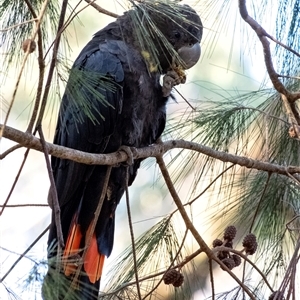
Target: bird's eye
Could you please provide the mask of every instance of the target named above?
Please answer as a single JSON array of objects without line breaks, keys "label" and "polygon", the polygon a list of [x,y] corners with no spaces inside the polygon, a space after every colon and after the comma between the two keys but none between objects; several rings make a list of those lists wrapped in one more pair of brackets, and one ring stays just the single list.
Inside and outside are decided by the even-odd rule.
[{"label": "bird's eye", "polygon": [[180,33],[179,32],[175,32],[174,37],[175,35],[175,38],[179,39],[180,37]]}]

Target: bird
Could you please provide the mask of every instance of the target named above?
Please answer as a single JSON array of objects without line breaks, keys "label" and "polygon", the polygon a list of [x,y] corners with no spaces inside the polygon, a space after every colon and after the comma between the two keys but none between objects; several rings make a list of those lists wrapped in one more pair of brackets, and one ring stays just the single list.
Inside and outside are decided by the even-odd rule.
[{"label": "bird", "polygon": [[[165,129],[167,101],[174,98],[171,88],[186,81],[185,71],[195,65],[200,58],[201,50],[200,43],[203,31],[201,19],[194,9],[189,6],[175,3],[170,4],[160,1],[144,1],[135,5],[113,22],[97,32],[82,50],[72,66],[61,102],[54,139],[54,144],[90,153],[105,154],[124,150],[128,155],[128,161],[114,166],[90,165],[52,156],[51,164],[60,211],[61,226],[64,246],[60,255],[58,251],[58,236],[54,209],[52,209],[52,217],[48,239],[48,272],[44,280],[42,291],[43,299],[68,299],[67,295],[72,294],[73,299],[97,299],[100,287],[100,282],[105,258],[110,256],[113,248],[115,221],[115,212],[127,186],[132,184],[137,175],[142,159],[130,160],[130,149],[145,147],[157,142]],[[60,289],[55,278],[58,266],[60,275],[67,284]],[[103,202],[98,219],[93,220],[102,194]],[[53,208],[53,196],[49,192],[48,203]],[[79,269],[77,284],[74,285],[74,276]],[[108,183],[104,189],[107,174],[109,174]],[[52,283],[56,288],[47,288]],[[87,236],[91,238],[87,244]]]}]

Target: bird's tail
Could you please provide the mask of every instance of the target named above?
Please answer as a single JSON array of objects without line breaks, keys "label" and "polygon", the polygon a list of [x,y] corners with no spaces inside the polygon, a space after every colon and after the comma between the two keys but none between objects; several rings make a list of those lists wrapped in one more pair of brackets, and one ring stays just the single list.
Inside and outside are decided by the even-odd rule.
[{"label": "bird's tail", "polygon": [[61,261],[61,268],[60,273],[57,269],[56,262],[49,264],[49,269],[43,284],[43,288],[42,292],[44,300],[60,299],[77,300],[81,299],[90,300],[97,300],[100,286],[100,282],[105,258],[104,254],[99,253],[95,233],[93,233],[89,242],[88,237],[91,230],[91,225],[85,234],[83,234],[80,224],[77,223],[77,218],[75,215],[71,224]]},{"label": "bird's tail", "polygon": [[[95,233],[92,234],[90,241],[88,241],[91,224],[84,237],[81,231],[80,225],[75,221],[73,221],[70,229],[65,248],[63,256],[64,273],[66,276],[70,276],[75,275],[78,269],[82,264],[83,270],[91,283],[95,283],[97,281],[101,278],[105,257],[106,256],[100,253],[99,254],[96,237]],[[80,262],[81,258],[84,261]],[[74,219],[76,220],[76,216]]]},{"label": "bird's tail", "polygon": [[71,225],[67,239],[63,255],[63,271],[66,277],[73,279],[73,285],[77,281],[78,290],[79,288],[81,294],[84,295],[84,299],[97,299],[99,289],[99,285],[105,259],[105,255],[100,253],[99,252],[95,233],[91,233],[91,229],[92,225],[90,225],[86,233],[82,233],[80,224],[77,223],[77,217],[75,216]]}]

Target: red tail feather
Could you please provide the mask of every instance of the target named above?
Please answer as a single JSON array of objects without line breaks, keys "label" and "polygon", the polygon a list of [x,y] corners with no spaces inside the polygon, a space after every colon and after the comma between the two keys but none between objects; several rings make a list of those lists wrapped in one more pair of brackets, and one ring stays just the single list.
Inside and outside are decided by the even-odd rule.
[{"label": "red tail feather", "polygon": [[86,253],[84,264],[84,269],[88,276],[91,283],[94,283],[99,280],[102,274],[103,267],[105,258],[105,255],[99,253],[98,250],[97,242],[95,234],[93,234],[92,239]]},{"label": "red tail feather", "polygon": [[63,255],[66,260],[64,262],[64,272],[66,276],[69,276],[75,272],[77,267],[76,262],[76,254],[77,256],[80,250],[80,245],[82,237],[81,228],[80,230],[80,225],[74,222],[70,231],[68,237]]},{"label": "red tail feather", "polygon": [[[75,222],[76,218],[74,217],[72,226],[68,236],[63,256],[65,257],[64,266],[64,272],[66,276],[72,275],[76,270],[78,266],[76,260],[81,258],[78,257],[81,250],[80,245],[82,241],[83,236],[81,230],[80,225]],[[99,253],[97,243],[96,236],[97,235],[93,234],[90,244],[86,252],[84,264],[84,270],[87,274],[91,283],[94,283],[99,280],[102,274],[103,267],[105,258],[105,255]]]}]

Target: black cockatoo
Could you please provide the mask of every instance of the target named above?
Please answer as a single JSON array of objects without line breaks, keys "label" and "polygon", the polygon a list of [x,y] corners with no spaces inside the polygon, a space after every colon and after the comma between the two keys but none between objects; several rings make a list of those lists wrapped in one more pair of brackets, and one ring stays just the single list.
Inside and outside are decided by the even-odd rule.
[{"label": "black cockatoo", "polygon": [[[200,58],[200,42],[202,35],[202,23],[196,12],[190,6],[175,4],[170,5],[157,1],[144,1],[95,34],[92,40],[84,47],[72,67],[61,105],[53,143],[91,153],[109,153],[117,151],[123,146],[140,148],[155,143],[164,130],[166,119],[166,105],[174,85],[185,82],[184,70],[193,66]],[[52,157],[52,166],[61,214],[61,224],[65,247],[60,258],[57,253],[57,231],[53,212],[48,244],[49,250],[49,270],[44,281],[43,292],[44,299],[64,299],[72,289],[77,299],[97,299],[104,258],[110,255],[113,247],[115,210],[125,190],[127,177],[129,186],[136,176],[141,160],[136,160],[131,164],[122,164],[112,168],[101,211],[94,232],[90,232],[91,225],[94,221],[94,214],[100,199],[108,166],[80,164],[69,160]],[[60,273],[71,285],[61,289],[56,285],[49,289],[44,285],[55,281],[55,269],[60,264]],[[71,286],[72,278],[80,267],[79,283]],[[86,237],[89,232],[93,239],[86,246]],[[84,261],[79,260],[86,249]],[[160,75],[164,75],[162,86],[160,82]],[[50,205],[53,200],[49,197]]]}]

